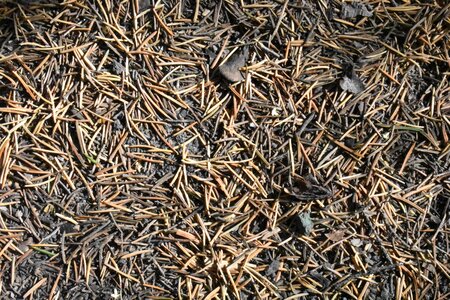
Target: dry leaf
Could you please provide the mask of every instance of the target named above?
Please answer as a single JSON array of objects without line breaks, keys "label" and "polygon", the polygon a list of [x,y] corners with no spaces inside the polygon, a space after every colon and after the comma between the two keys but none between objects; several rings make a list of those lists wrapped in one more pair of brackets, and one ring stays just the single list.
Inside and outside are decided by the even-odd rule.
[{"label": "dry leaf", "polygon": [[356,247],[359,247],[363,244],[361,240],[357,238],[355,238],[351,240],[352,245]]},{"label": "dry leaf", "polygon": [[138,1],[139,5],[139,9],[140,11],[145,10],[149,8],[150,8],[151,5],[150,0],[140,0]]},{"label": "dry leaf", "polygon": [[371,7],[364,4],[356,3],[354,3],[349,5],[348,4],[344,4],[341,12],[341,17],[344,19],[350,19],[354,18],[358,16],[370,17],[374,14],[368,9]]},{"label": "dry leaf", "polygon": [[284,192],[294,197],[298,200],[303,200],[308,201],[319,200],[328,198],[332,196],[332,192],[327,188],[321,185],[316,179],[308,175],[304,177],[300,176],[293,176],[292,181],[292,185],[287,184],[283,189]]},{"label": "dry leaf", "polygon": [[350,78],[346,76],[341,79],[339,83],[342,90],[347,91],[353,94],[357,94],[361,93],[364,89],[364,85],[360,79],[355,75],[354,75]]},{"label": "dry leaf", "polygon": [[229,81],[233,82],[237,82],[243,80],[244,78],[240,70],[243,66],[244,68],[248,55],[248,47],[244,47],[243,49],[239,49],[234,53],[223,63],[219,67],[218,71],[223,77]]},{"label": "dry leaf", "polygon": [[273,260],[268,267],[265,272],[267,276],[273,275],[274,274],[278,272],[280,264],[280,260],[277,258]]},{"label": "dry leaf", "polygon": [[342,240],[344,240],[343,239],[345,235],[345,230],[340,230],[327,234],[326,233],[327,238],[334,242],[338,242]]},{"label": "dry leaf", "polygon": [[307,212],[299,214],[299,218],[300,224],[298,224],[300,229],[300,232],[305,235],[309,235],[311,232],[313,228],[314,224],[310,216],[310,212]]}]

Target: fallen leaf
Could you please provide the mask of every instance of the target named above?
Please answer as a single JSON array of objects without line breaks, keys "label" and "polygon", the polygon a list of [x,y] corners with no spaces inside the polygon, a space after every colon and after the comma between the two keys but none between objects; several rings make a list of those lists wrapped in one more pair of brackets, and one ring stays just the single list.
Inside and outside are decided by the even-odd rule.
[{"label": "fallen leaf", "polygon": [[237,82],[243,80],[244,78],[240,70],[243,66],[244,68],[248,55],[248,46],[238,50],[234,53],[223,63],[219,66],[218,71],[223,77],[229,81],[233,82]]},{"label": "fallen leaf", "polygon": [[331,196],[332,192],[327,188],[323,186],[313,177],[308,175],[303,177],[301,176],[293,176],[292,184],[286,183],[287,186],[284,187],[283,191],[298,200],[303,200],[310,201],[314,200],[325,199]]},{"label": "fallen leaf", "polygon": [[142,11],[147,9],[150,8],[151,5],[150,0],[139,0],[139,10]]},{"label": "fallen leaf", "polygon": [[339,83],[342,90],[347,91],[353,94],[357,94],[361,93],[364,89],[364,85],[360,79],[355,75],[354,75],[350,78],[346,76],[345,76],[341,79]]},{"label": "fallen leaf", "polygon": [[309,212],[304,212],[306,213],[301,213],[299,216],[300,223],[299,226],[300,232],[305,235],[309,235],[313,228],[313,223]]},{"label": "fallen leaf", "polygon": [[358,16],[370,17],[374,14],[368,9],[371,7],[364,4],[358,3],[354,3],[352,4],[344,4],[341,11],[341,17],[344,19],[350,19],[354,18]]},{"label": "fallen leaf", "polygon": [[361,240],[357,238],[355,238],[350,241],[351,242],[353,246],[358,247],[359,247],[363,244]]},{"label": "fallen leaf", "polygon": [[345,235],[345,230],[339,230],[328,234],[326,234],[327,238],[334,242],[342,241]]},{"label": "fallen leaf", "polygon": [[267,277],[274,274],[279,271],[280,261],[278,258],[272,261],[268,267],[265,272]]}]

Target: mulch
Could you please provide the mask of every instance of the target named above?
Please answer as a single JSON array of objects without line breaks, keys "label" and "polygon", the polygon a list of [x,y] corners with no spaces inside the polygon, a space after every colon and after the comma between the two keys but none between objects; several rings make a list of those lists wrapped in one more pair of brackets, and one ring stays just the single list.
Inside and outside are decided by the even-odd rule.
[{"label": "mulch", "polygon": [[68,0],[0,1],[0,283],[2,299],[342,299],[450,299],[450,140],[450,5],[445,1],[410,1],[378,0],[366,1],[310,0],[294,1],[162,0],[158,1]]}]

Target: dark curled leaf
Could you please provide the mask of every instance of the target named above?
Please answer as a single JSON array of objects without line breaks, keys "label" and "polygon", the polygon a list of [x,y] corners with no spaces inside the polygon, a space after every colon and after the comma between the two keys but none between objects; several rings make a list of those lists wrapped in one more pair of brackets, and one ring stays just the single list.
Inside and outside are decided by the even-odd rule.
[{"label": "dark curled leaf", "polygon": [[332,196],[332,192],[327,188],[320,185],[315,179],[311,178],[306,178],[299,176],[294,176],[292,181],[292,185],[285,186],[283,190],[287,194],[292,196],[298,200],[304,200],[309,201],[324,199],[328,198]]},{"label": "dark curled leaf", "polygon": [[246,61],[248,57],[248,47],[245,47],[238,50],[232,55],[223,63],[219,66],[218,70],[221,75],[227,80],[233,82],[237,82],[243,80],[244,78],[240,70],[241,68],[245,66]]}]

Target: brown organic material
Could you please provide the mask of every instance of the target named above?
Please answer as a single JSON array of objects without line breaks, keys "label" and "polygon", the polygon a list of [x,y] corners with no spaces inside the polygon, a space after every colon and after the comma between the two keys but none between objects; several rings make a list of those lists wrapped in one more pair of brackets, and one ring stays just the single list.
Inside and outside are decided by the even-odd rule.
[{"label": "brown organic material", "polygon": [[432,299],[450,299],[450,137],[450,6],[447,1],[419,0],[324,1],[132,0],[1,1],[0,2],[0,293],[4,299]]},{"label": "brown organic material", "polygon": [[219,72],[223,77],[229,81],[233,82],[237,82],[243,80],[244,78],[241,72],[241,68],[244,67],[248,56],[248,48],[246,47],[242,49],[235,52],[224,62],[219,66]]}]

